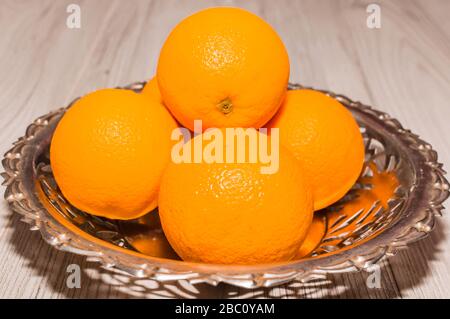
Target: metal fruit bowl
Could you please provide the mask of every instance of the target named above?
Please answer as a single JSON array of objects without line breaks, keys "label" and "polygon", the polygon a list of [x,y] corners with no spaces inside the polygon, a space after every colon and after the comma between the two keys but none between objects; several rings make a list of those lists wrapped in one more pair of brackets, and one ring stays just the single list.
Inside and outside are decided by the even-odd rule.
[{"label": "metal fruit bowl", "polygon": [[[6,187],[5,198],[13,210],[23,216],[22,220],[30,224],[32,229],[39,230],[44,240],[57,249],[87,256],[113,272],[128,275],[136,285],[141,278],[162,281],[186,280],[192,283],[205,282],[214,285],[223,282],[241,287],[249,288],[274,286],[294,280],[304,281],[325,279],[327,273],[356,271],[366,269],[384,257],[393,255],[408,244],[425,237],[431,232],[435,223],[435,216],[441,215],[442,204],[449,195],[449,184],[444,177],[445,172],[437,161],[437,154],[432,147],[388,115],[344,96],[322,91],[338,100],[350,110],[357,120],[364,136],[366,151],[366,164],[361,176],[350,192],[338,203],[316,214],[314,232],[295,260],[283,263],[246,266],[220,265],[185,262],[179,259],[168,244],[160,227],[157,212],[153,212],[138,220],[122,222],[95,217],[75,208],[62,196],[52,176],[49,160],[49,145],[54,129],[67,108],[62,108],[38,118],[27,128],[26,132],[5,155],[2,163],[6,172],[2,173]],[[145,83],[135,83],[124,88],[139,92]],[[298,88],[302,86],[291,84],[289,89]]]}]

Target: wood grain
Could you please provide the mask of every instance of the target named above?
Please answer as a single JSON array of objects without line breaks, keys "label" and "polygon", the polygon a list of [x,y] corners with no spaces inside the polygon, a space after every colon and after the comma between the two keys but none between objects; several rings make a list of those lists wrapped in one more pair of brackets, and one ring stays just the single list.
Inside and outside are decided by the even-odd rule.
[{"label": "wood grain", "polygon": [[[75,97],[101,87],[110,87],[150,78],[154,73],[160,47],[173,26],[183,17],[204,7],[218,5],[232,5],[247,8],[270,22],[283,38],[291,58],[291,81],[338,92],[372,105],[391,114],[435,147],[446,169],[450,164],[450,18],[450,0],[378,1],[382,11],[382,29],[366,28],[366,8],[370,1],[330,0],[312,1],[177,1],[173,0],[137,1],[65,1],[37,0],[32,1],[2,0],[0,7],[0,150],[6,152],[16,138],[22,135],[27,125],[36,117],[68,103]],[[154,283],[148,290],[131,294],[117,287],[115,282],[105,283],[108,274],[82,257],[57,251],[42,241],[38,233],[29,231],[3,200],[0,204],[0,298],[90,298],[171,297],[174,292],[186,297],[229,298],[450,298],[450,245],[448,240],[450,224],[447,218],[442,218],[430,237],[413,245],[393,258],[382,262],[382,284],[380,289],[369,289],[366,285],[367,273],[333,275],[327,284],[313,283],[303,286],[296,282],[272,289],[245,290],[229,286],[188,285],[184,283],[161,285]],[[80,289],[68,289],[65,283],[67,276],[66,267],[73,263],[79,264],[84,271]],[[70,2],[81,5],[82,23],[81,29],[66,28],[66,7]]]}]

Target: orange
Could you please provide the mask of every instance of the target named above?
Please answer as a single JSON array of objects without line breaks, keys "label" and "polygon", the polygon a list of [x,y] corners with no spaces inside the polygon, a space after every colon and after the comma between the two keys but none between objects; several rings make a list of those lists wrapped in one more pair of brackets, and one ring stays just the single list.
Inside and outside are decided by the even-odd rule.
[{"label": "orange", "polygon": [[115,219],[130,219],[139,217],[155,208],[157,204],[158,188],[163,171],[170,159],[171,143],[170,137],[173,129],[177,127],[176,122],[164,108],[145,96],[128,90],[112,89],[105,89],[88,94],[80,99],[68,110],[59,123],[52,138],[50,150],[51,165],[55,179],[63,194],[75,207],[92,214]]},{"label": "orange", "polygon": [[289,74],[289,59],[283,43],[271,26],[255,15],[242,9],[226,7],[218,7],[201,11],[187,18],[177,25],[170,34],[162,47],[157,68],[157,78],[164,103],[179,122],[193,131],[193,120],[202,119],[204,129],[212,127],[251,127],[258,128],[265,124],[276,112],[285,95]]},{"label": "orange", "polygon": [[279,127],[280,141],[302,162],[314,191],[314,209],[319,210],[339,200],[353,185],[359,176],[364,162],[364,142],[357,123],[350,112],[336,100],[318,91],[304,89],[289,91],[284,102],[279,111],[269,123],[268,127]]},{"label": "orange", "polygon": [[315,214],[313,218],[312,222],[305,239],[302,244],[295,258],[296,259],[304,258],[309,256],[319,245],[321,243],[324,236],[326,232],[326,216],[319,214]]},{"label": "orange", "polygon": [[[312,220],[312,194],[299,163],[289,151],[281,146],[279,150],[279,169],[272,174],[261,174],[262,164],[259,160],[253,163],[228,162],[169,163],[162,178],[159,197],[159,211],[163,230],[169,242],[180,257],[186,261],[222,264],[248,264],[267,263],[290,260],[296,255],[305,237]],[[200,134],[186,143],[187,148],[192,148],[205,134]],[[258,133],[259,138],[264,134]],[[204,150],[209,146],[203,145]]]},{"label": "orange", "polygon": [[162,104],[162,100],[161,93],[160,93],[156,77],[154,77],[146,83],[141,93],[146,95]]}]

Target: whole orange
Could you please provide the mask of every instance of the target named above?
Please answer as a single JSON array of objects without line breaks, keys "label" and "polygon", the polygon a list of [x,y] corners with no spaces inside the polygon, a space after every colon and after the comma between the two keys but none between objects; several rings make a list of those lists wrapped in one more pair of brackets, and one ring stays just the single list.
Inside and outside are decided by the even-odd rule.
[{"label": "whole orange", "polygon": [[333,203],[342,197],[353,185],[359,176],[364,162],[364,142],[357,123],[349,110],[336,100],[318,91],[304,89],[288,91],[285,101],[278,112],[268,124],[268,128],[279,127],[280,142],[285,146],[302,162],[314,191],[314,209],[319,210]]},{"label": "whole orange", "polygon": [[322,241],[323,238],[326,233],[326,217],[320,214],[315,214],[312,221],[311,225],[305,238],[295,258],[296,259],[304,258],[310,255],[319,245]]},{"label": "whole orange", "polygon": [[162,98],[158,85],[156,77],[154,77],[146,83],[141,93],[146,95],[162,104]]},{"label": "whole orange", "polygon": [[170,34],[162,47],[157,68],[157,78],[164,103],[183,126],[193,130],[193,121],[199,119],[203,120],[203,128],[216,127],[251,127],[258,128],[265,124],[276,112],[285,95],[289,74],[289,59],[282,41],[270,25],[252,13],[238,8],[220,7],[203,10],[187,18],[177,25]]},{"label": "whole orange", "polygon": [[92,214],[115,219],[129,219],[136,218],[156,208],[159,185],[163,170],[169,161],[172,143],[170,139],[171,133],[177,126],[175,121],[164,107],[158,107],[157,103],[143,95],[128,90],[112,89],[105,89],[88,94],[77,101],[65,114],[57,126],[51,142],[50,153],[51,165],[55,179],[63,194],[75,207]]},{"label": "whole orange", "polygon": [[[312,194],[300,165],[291,153],[281,145],[279,152],[279,169],[272,174],[261,174],[261,161],[250,163],[205,162],[193,163],[171,163],[167,166],[162,179],[159,197],[159,212],[163,229],[168,240],[179,256],[186,261],[226,264],[249,264],[266,263],[289,260],[296,255],[305,237],[312,220]],[[185,145],[190,148],[201,139],[204,134],[199,134]],[[204,150],[209,146],[202,145]]]}]

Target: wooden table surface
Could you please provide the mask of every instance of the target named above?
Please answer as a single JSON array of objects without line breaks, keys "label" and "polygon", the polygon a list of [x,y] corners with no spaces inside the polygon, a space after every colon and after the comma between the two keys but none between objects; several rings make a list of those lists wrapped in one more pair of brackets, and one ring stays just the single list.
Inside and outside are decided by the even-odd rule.
[{"label": "wooden table surface", "polygon": [[[272,0],[256,1],[132,1],[108,0],[94,1],[0,0],[0,151],[4,153],[35,118],[51,110],[65,105],[75,97],[101,87],[112,87],[150,78],[154,73],[160,47],[171,28],[184,17],[204,7],[218,5],[232,5],[246,8],[261,16],[274,26],[286,44],[291,60],[291,81],[334,91],[369,104],[389,113],[433,145],[447,170],[450,163],[450,0],[377,1],[381,9],[381,29],[369,29],[366,24],[368,1],[323,0],[319,1]],[[450,224],[445,212],[431,236],[383,262],[381,288],[369,289],[366,285],[367,273],[331,276],[328,284],[302,286],[296,283],[271,289],[246,290],[224,285],[217,286],[179,284],[157,285],[145,293],[146,297],[168,297],[174,294],[211,298],[261,297],[402,298],[450,298],[450,248],[449,239]],[[0,207],[0,298],[110,298],[133,297],[112,283],[104,283],[105,272],[82,257],[58,251],[46,244],[37,232],[32,232],[1,200]],[[79,264],[83,270],[81,289],[69,289],[66,285],[68,264]],[[72,2],[81,7],[81,29],[71,29],[66,26],[67,7]]]}]

